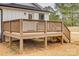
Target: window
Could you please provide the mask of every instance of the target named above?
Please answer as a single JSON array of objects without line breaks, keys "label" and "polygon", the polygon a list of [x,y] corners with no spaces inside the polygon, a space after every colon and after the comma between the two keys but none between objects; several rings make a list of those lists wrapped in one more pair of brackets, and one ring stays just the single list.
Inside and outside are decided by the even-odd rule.
[{"label": "window", "polygon": [[26,15],[26,13],[23,14]]},{"label": "window", "polygon": [[32,14],[28,14],[28,19],[31,20],[32,20]]},{"label": "window", "polygon": [[44,20],[44,14],[40,13],[39,14],[39,18],[40,20]]}]

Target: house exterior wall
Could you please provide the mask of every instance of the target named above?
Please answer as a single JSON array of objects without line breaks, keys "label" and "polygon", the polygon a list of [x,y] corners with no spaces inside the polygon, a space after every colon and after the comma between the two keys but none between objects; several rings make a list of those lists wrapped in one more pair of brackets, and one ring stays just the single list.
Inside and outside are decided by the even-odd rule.
[{"label": "house exterior wall", "polygon": [[0,11],[0,39],[1,37],[1,9]]},{"label": "house exterior wall", "polygon": [[4,7],[2,7],[3,11],[3,21],[11,20],[18,19],[28,19],[28,14],[32,14],[32,19],[37,20],[39,20],[39,13],[43,13],[44,14],[44,18],[45,20],[49,20],[49,13],[47,12],[36,11],[30,10],[21,9],[15,8],[6,7],[8,8]]},{"label": "house exterior wall", "polygon": [[24,13],[26,12],[22,11],[18,10],[20,11],[12,9],[11,9],[3,9],[3,21],[16,19],[28,19],[27,11],[25,15]]}]

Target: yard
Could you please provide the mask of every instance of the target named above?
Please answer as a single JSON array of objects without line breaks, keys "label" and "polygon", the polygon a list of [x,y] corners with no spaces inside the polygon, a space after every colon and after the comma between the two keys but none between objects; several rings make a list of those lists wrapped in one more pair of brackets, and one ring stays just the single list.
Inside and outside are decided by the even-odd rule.
[{"label": "yard", "polygon": [[6,56],[13,55],[11,56],[18,55],[16,56],[21,55],[28,56],[26,55],[35,56],[40,56],[38,55],[43,56],[63,56],[61,55],[66,56],[75,56],[79,55],[79,42],[67,43],[68,44],[64,43],[62,46],[60,43],[53,43],[53,44],[49,42],[48,47],[48,49],[45,49],[43,46],[43,42],[39,43],[40,42],[30,41],[26,41],[25,45],[24,43],[25,48],[24,49],[23,54],[21,54],[18,52],[18,48],[16,47],[19,45],[14,43],[11,49],[9,49],[7,45],[9,43],[0,43],[0,55],[3,56],[8,55]]},{"label": "yard", "polygon": [[[0,55],[3,56],[11,56],[9,55],[13,56],[16,55],[17,56],[21,55],[26,56],[79,56],[79,33],[77,30],[75,34],[72,32],[71,35],[72,43],[64,43],[62,46],[60,42],[48,42],[48,47],[46,50],[44,47],[44,42],[42,41],[32,40],[28,40],[24,41],[24,49],[23,54],[20,54],[18,50],[19,50],[19,41],[13,42],[11,50],[8,46],[8,43],[0,43]],[[18,44],[15,44],[16,43]]]}]

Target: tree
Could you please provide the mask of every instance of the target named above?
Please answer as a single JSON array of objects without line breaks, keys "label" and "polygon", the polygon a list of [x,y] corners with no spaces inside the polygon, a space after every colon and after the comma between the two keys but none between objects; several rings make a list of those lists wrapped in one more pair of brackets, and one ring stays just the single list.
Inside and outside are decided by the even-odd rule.
[{"label": "tree", "polygon": [[51,12],[54,12],[54,9],[50,6],[48,6],[43,9],[47,10]]},{"label": "tree", "polygon": [[49,20],[59,20],[59,15],[56,15],[56,12],[54,12],[49,15]]},{"label": "tree", "polygon": [[[71,26],[75,25],[78,20],[77,20],[75,16],[74,18],[75,14],[75,11],[76,13],[79,9],[79,4],[75,3],[77,4],[73,3],[58,3],[60,4],[56,4],[58,11],[61,11],[59,12],[63,15],[62,20],[64,21],[65,21],[66,24],[68,24],[68,20],[70,22]],[[78,15],[78,14],[77,13],[77,15]],[[63,19],[64,19],[65,20],[63,20]]]},{"label": "tree", "polygon": [[57,15],[55,10],[50,6],[48,6],[43,9],[47,10],[51,12],[49,16],[49,20],[59,20],[59,15]]}]

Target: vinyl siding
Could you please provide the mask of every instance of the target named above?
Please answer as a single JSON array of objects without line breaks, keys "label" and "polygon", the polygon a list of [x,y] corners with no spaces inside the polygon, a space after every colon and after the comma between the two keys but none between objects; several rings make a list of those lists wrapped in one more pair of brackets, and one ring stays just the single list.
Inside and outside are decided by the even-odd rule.
[{"label": "vinyl siding", "polygon": [[[39,20],[39,13],[43,13],[43,12],[37,12],[30,10],[32,11],[23,10],[17,9],[7,8],[3,8],[3,21],[9,20],[20,19],[28,19],[28,14],[32,14],[33,19],[32,17],[32,19],[37,20]],[[49,20],[49,13],[45,13],[44,11],[44,19],[47,20]]]}]

